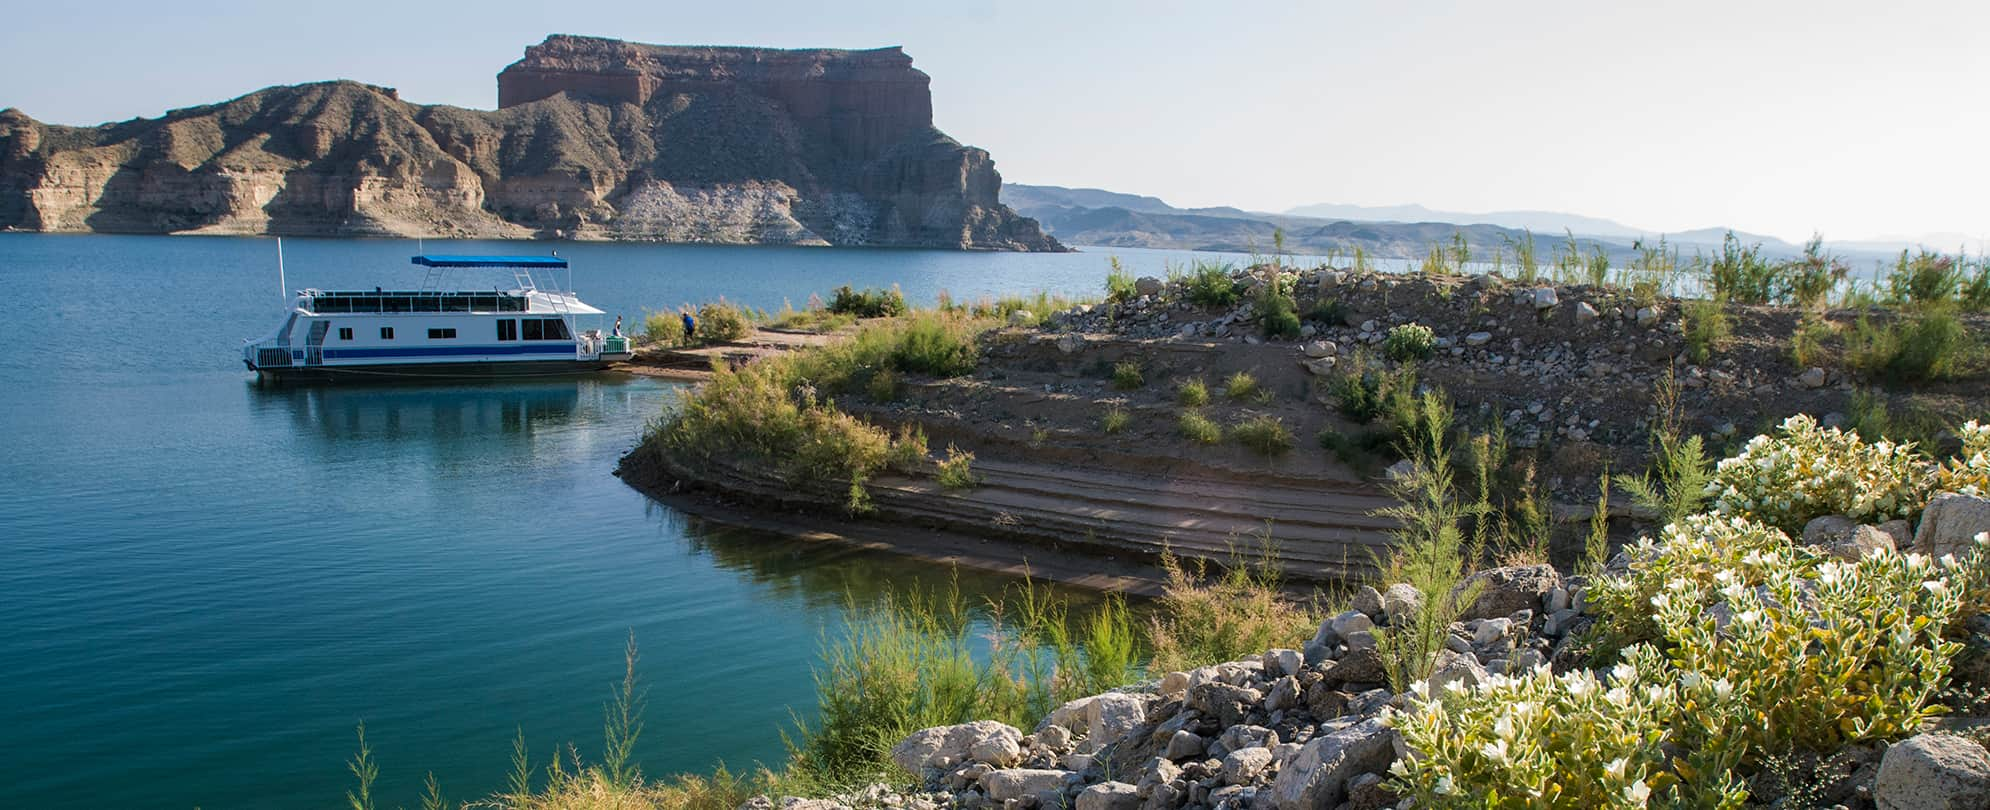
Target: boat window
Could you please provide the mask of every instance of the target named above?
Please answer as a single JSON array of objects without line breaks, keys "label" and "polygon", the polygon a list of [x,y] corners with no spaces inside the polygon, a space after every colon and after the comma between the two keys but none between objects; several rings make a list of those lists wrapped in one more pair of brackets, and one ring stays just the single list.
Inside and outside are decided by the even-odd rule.
[{"label": "boat window", "polygon": [[453,328],[429,328],[428,333],[429,339],[455,339],[457,330]]},{"label": "boat window", "polygon": [[343,327],[339,329],[339,339],[343,341],[348,341],[353,339],[353,328]]},{"label": "boat window", "polygon": [[561,319],[542,319],[543,327],[543,340],[570,340],[571,336],[566,327],[565,322]]},{"label": "boat window", "polygon": [[543,339],[543,329],[542,322],[537,319],[525,319],[523,322],[523,331],[524,339],[528,341],[540,340]]},{"label": "boat window", "polygon": [[394,337],[394,327],[380,327],[380,337],[384,340],[392,340]]},{"label": "boat window", "polygon": [[497,339],[501,341],[512,341],[518,339],[518,325],[516,319],[501,319],[497,322]]}]

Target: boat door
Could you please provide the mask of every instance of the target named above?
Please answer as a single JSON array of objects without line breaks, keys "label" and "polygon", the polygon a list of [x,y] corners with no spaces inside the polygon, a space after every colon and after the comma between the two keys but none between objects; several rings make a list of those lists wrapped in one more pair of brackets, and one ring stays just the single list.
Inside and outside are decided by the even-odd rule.
[{"label": "boat door", "polygon": [[325,320],[313,320],[307,338],[305,364],[309,366],[321,365],[323,361],[323,345],[330,326],[329,322]]}]

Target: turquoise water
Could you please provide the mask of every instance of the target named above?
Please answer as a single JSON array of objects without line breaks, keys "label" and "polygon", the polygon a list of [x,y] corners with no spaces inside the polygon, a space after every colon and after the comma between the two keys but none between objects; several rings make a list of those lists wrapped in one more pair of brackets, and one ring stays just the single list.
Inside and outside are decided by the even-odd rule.
[{"label": "turquoise water", "polygon": [[[651,697],[639,761],[652,774],[781,759],[780,729],[813,699],[809,677],[821,633],[835,631],[845,594],[945,578],[948,572],[886,557],[790,543],[699,524],[624,487],[609,471],[671,395],[669,383],[607,375],[552,382],[436,387],[262,388],[239,365],[239,342],[273,328],[280,309],[273,240],[0,234],[0,279],[16,301],[0,329],[0,429],[8,465],[0,487],[0,769],[9,807],[277,808],[340,805],[355,723],[364,720],[380,766],[382,803],[413,805],[421,776],[432,769],[452,799],[479,797],[501,786],[514,730],[522,728],[538,758],[565,741],[598,752],[601,702],[620,675],[624,634],[636,633]],[[842,285],[900,285],[916,300],[1036,289],[1094,293],[1106,272],[1104,253],[1062,255],[566,244],[576,287],[588,302],[636,321],[642,311],[720,296],[767,309]],[[418,281],[413,242],[285,240],[290,287],[402,286]],[[551,244],[427,242],[428,252],[545,252]],[[1155,274],[1188,254],[1115,250],[1136,273]],[[968,578],[969,590],[1002,588],[1002,581]]]}]

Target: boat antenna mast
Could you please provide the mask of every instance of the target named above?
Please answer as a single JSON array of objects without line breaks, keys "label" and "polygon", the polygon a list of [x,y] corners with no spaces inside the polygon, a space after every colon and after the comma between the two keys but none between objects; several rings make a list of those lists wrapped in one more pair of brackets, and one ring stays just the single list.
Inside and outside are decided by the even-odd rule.
[{"label": "boat antenna mast", "polygon": [[276,242],[278,258],[280,299],[289,304],[289,294],[285,273],[282,240],[278,235]]}]

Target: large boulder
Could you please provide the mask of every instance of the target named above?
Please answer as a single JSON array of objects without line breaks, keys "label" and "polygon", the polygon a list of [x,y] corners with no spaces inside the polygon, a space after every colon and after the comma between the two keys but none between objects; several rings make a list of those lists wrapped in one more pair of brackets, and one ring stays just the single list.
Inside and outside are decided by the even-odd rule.
[{"label": "large boulder", "polygon": [[1293,759],[1280,770],[1271,787],[1273,804],[1279,810],[1329,810],[1345,799],[1347,782],[1359,774],[1385,772],[1394,758],[1393,742],[1395,733],[1378,718],[1373,718],[1308,741]]},{"label": "large boulder", "polygon": [[[985,720],[956,725],[928,728],[913,733],[893,747],[890,754],[893,761],[906,771],[917,775],[927,768],[944,770],[967,761],[974,750],[995,751],[1019,747],[1022,734],[1018,729],[999,722]],[[997,740],[1006,740],[1008,745],[998,745]]]},{"label": "large boulder", "polygon": [[1981,745],[1962,737],[1940,734],[1923,734],[1893,745],[1884,755],[1873,788],[1873,796],[1880,810],[1979,810],[1990,806],[1990,756]]},{"label": "large boulder", "polygon": [[1263,693],[1251,688],[1235,686],[1225,683],[1212,681],[1194,686],[1188,690],[1184,705],[1218,721],[1224,727],[1238,725],[1263,699]]},{"label": "large boulder", "polygon": [[1915,550],[1932,556],[1959,555],[1971,548],[1977,535],[1990,531],[1990,501],[1983,498],[1951,492],[1937,494],[1926,506],[1914,539]]},{"label": "large boulder", "polygon": [[1113,692],[1081,698],[1063,704],[1048,715],[1042,726],[1057,725],[1072,731],[1085,733],[1088,743],[1087,750],[1094,750],[1111,742],[1144,722],[1149,706],[1159,696],[1147,694]]},{"label": "large boulder", "polygon": [[1453,598],[1457,598],[1476,583],[1482,586],[1478,596],[1459,618],[1463,621],[1504,617],[1521,610],[1537,610],[1542,607],[1544,597],[1562,584],[1561,577],[1550,564],[1514,566],[1488,569],[1475,573],[1459,584],[1453,592]]}]

